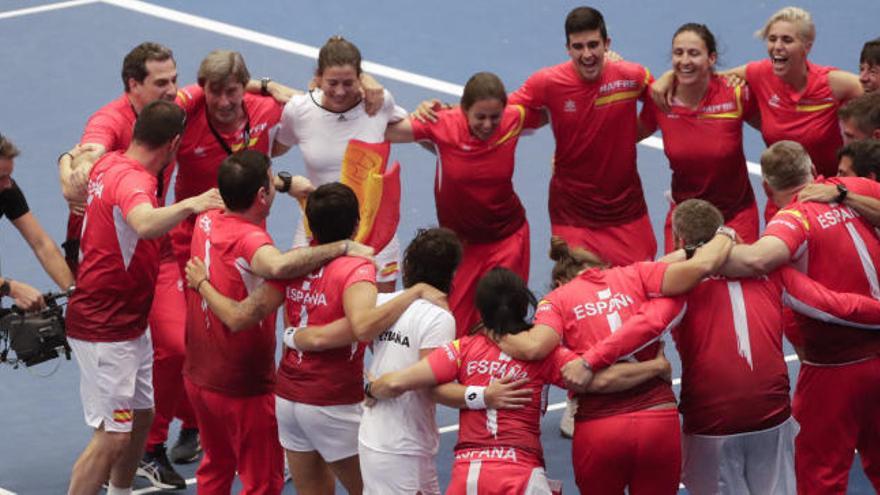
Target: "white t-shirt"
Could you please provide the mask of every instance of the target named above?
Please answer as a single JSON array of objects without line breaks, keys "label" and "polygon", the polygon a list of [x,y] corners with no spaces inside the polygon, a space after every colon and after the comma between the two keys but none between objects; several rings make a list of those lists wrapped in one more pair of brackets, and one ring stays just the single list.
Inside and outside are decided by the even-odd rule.
[{"label": "white t-shirt", "polygon": [[[359,442],[373,450],[386,453],[416,455],[435,455],[440,444],[435,417],[435,405],[429,390],[416,390],[404,394],[394,399],[378,401],[373,407],[365,408],[359,432]],[[400,370],[418,362],[420,350],[439,347],[455,338],[455,321],[451,313],[424,300],[416,300],[401,316],[394,325],[373,341],[373,359],[368,370],[375,378],[387,372]],[[377,304],[384,303],[400,293],[379,294]]]},{"label": "white t-shirt", "polygon": [[320,106],[323,96],[321,89],[315,89],[307,93],[294,96],[284,107],[278,132],[276,136],[277,141],[286,146],[298,145],[305,163],[307,176],[315,186],[339,180],[343,156],[350,140],[355,139],[370,143],[383,143],[387,124],[398,122],[407,116],[407,112],[395,104],[393,96],[385,89],[382,109],[375,116],[368,116],[362,103],[343,113],[332,112]]}]

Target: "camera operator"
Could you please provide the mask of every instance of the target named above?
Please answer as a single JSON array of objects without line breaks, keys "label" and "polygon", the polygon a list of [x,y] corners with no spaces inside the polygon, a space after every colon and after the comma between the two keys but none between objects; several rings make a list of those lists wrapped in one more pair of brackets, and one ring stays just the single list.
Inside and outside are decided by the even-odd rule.
[{"label": "camera operator", "polygon": [[[0,217],[6,215],[30,246],[46,272],[63,291],[74,285],[74,279],[59,248],[42,227],[36,218],[30,211],[23,193],[11,176],[14,168],[14,158],[19,155],[19,149],[9,140],[0,133]],[[16,305],[26,310],[36,310],[44,305],[40,291],[27,284],[4,277],[0,277],[0,297],[10,296],[14,298]]]}]

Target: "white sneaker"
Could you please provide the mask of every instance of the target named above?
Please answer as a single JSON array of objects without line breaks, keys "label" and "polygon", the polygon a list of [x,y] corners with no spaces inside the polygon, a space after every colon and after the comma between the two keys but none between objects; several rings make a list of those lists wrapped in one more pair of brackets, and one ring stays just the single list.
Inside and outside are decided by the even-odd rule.
[{"label": "white sneaker", "polygon": [[574,428],[574,416],[577,410],[578,403],[576,398],[567,398],[565,408],[560,423],[560,433],[562,437],[570,439],[573,438]]}]

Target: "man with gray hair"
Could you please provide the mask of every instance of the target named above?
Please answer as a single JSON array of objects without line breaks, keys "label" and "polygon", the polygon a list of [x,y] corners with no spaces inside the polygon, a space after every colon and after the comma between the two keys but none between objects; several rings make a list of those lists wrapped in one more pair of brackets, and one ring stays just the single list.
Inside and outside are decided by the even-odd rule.
[{"label": "man with gray hair", "polygon": [[[829,288],[839,292],[853,292],[880,300],[880,282],[876,271],[880,264],[880,242],[872,225],[854,209],[845,204],[850,191],[880,199],[880,184],[865,178],[849,177],[813,178],[813,166],[804,148],[793,141],[780,141],[769,147],[761,156],[762,174],[773,202],[781,209],[768,224],[763,236],[754,244],[734,247],[725,269],[728,276],[748,276],[766,273],[788,263]],[[786,323],[786,335],[795,347],[802,361],[793,403],[793,414],[803,428],[796,439],[796,467],[799,493],[845,493],[854,451],[859,450],[864,468],[875,489],[880,489],[880,401],[863,399],[880,397],[880,334],[807,319],[794,314]],[[833,185],[839,192],[831,203],[796,201],[797,194],[813,182]]]}]

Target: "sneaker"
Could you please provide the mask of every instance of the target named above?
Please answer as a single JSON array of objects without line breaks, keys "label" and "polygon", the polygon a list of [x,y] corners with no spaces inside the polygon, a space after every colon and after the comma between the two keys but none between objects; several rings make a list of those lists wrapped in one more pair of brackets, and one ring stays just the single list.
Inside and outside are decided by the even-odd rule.
[{"label": "sneaker", "polygon": [[164,445],[158,445],[153,448],[152,452],[146,451],[139,464],[135,475],[145,478],[150,481],[154,487],[165,490],[178,489],[186,489],[186,481],[174,469],[168,459]]},{"label": "sneaker", "polygon": [[177,441],[170,451],[170,456],[172,461],[177,464],[185,464],[195,462],[199,457],[202,451],[198,429],[192,428],[185,428],[181,430]]},{"label": "sneaker", "polygon": [[566,405],[560,423],[560,433],[562,437],[570,439],[573,438],[574,424],[574,416],[576,412],[578,403],[577,399],[567,398]]}]

